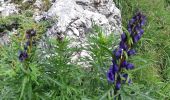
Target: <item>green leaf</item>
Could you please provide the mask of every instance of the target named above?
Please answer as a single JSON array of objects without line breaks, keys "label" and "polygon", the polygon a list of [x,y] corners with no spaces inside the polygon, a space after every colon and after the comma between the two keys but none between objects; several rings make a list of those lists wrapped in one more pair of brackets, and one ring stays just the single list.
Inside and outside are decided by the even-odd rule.
[{"label": "green leaf", "polygon": [[26,85],[28,81],[28,77],[26,76],[25,76],[22,82],[22,84],[20,96],[19,100],[21,100],[24,94],[24,92]]},{"label": "green leaf", "polygon": [[111,50],[107,49],[109,48],[103,45],[99,44],[97,44],[103,48],[101,49],[103,49],[108,52],[109,55],[110,53],[111,57],[113,55]]}]

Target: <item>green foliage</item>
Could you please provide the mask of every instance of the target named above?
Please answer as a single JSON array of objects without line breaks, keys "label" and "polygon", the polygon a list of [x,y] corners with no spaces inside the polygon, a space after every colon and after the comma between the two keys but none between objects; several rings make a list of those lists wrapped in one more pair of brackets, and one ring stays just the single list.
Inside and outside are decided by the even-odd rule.
[{"label": "green foliage", "polygon": [[51,48],[47,48],[45,49],[46,53],[41,56],[47,55],[47,57],[43,58],[40,59],[41,66],[43,71],[42,78],[42,87],[43,91],[40,91],[44,94],[38,96],[41,96],[39,97],[46,99],[44,98],[49,99],[49,98],[53,100],[54,99],[64,100],[80,98],[81,95],[79,95],[82,91],[84,89],[79,87],[83,84],[82,76],[83,78],[83,69],[82,69],[78,66],[71,63],[71,56],[75,50],[75,48],[72,48],[68,47],[69,41],[66,39],[61,40],[63,41],[52,39],[47,42],[53,47]]},{"label": "green foliage", "polygon": [[[114,50],[119,41],[117,41],[119,37],[115,36],[114,34],[106,35],[100,27],[94,26],[94,30],[90,34],[87,41],[89,44],[85,47],[79,49],[69,46],[70,41],[67,37],[61,40],[51,39],[46,38],[46,41],[49,47],[34,48],[29,59],[25,63],[18,61],[18,52],[21,48],[21,42],[25,41],[23,38],[26,30],[33,28],[38,31],[36,39],[38,41],[47,29],[52,23],[51,21],[42,21],[39,23],[35,23],[31,17],[33,12],[28,10],[26,10],[23,14],[6,17],[0,19],[0,30],[9,33],[12,31],[8,28],[15,22],[19,23],[18,31],[19,35],[11,35],[11,43],[4,46],[0,46],[0,100],[63,100],[110,100],[114,100],[113,86],[107,82],[106,73],[111,63],[112,50]],[[135,64],[135,69],[128,72],[133,82],[132,84],[125,84],[119,92],[121,95],[122,100],[170,100],[170,33],[170,29],[169,0],[129,0],[115,0],[116,3],[122,11],[122,15],[123,25],[127,25],[128,21],[136,10],[141,10],[147,17],[147,25],[145,28],[144,36],[141,40],[135,47],[138,54],[128,59]],[[72,61],[72,57],[75,52],[79,52],[81,50],[86,50],[92,58],[80,58],[80,62],[88,62],[88,66],[87,68]]]},{"label": "green foliage", "polygon": [[[28,0],[28,1],[23,3],[24,0],[11,0],[11,2],[16,4],[21,6],[20,7],[20,8],[23,12],[27,10],[35,10],[32,8],[35,8],[34,3],[37,1],[35,0]],[[47,11],[51,6],[50,0],[42,0],[43,3],[41,11],[42,10],[43,11]]]},{"label": "green foliage", "polygon": [[[80,49],[69,47],[70,41],[66,38],[62,39],[64,40],[48,39],[47,37],[46,41],[51,48],[43,48],[41,49],[35,48],[31,54],[30,58],[26,60],[26,63],[18,61],[18,55],[17,53],[20,48],[20,42],[17,38],[19,37],[13,37],[12,43],[7,46],[1,47],[0,64],[0,73],[1,71],[0,78],[1,82],[0,89],[0,99],[14,99],[27,100],[42,99],[46,100],[51,99],[65,100],[72,99],[70,100],[79,99],[97,99],[102,98],[106,91],[110,90],[110,86],[107,84],[107,80],[105,74],[109,66],[110,62],[110,57],[114,38],[113,35],[107,36],[98,28],[94,30],[97,32],[97,37],[94,35],[89,37],[89,41],[90,45],[86,48],[90,53],[91,56],[93,56],[92,59],[86,59],[87,62],[88,60],[91,67],[85,68],[72,62],[71,58],[74,52],[78,52]],[[112,94],[107,94],[106,96],[107,98]],[[42,54],[42,51],[45,51],[45,53]]]},{"label": "green foliage", "polygon": [[99,99],[105,98],[103,99],[109,98],[110,94],[109,89],[110,91],[110,87],[107,83],[106,72],[110,66],[111,62],[112,51],[113,47],[116,47],[112,44],[117,44],[115,43],[119,41],[113,41],[117,39],[116,38],[114,35],[115,34],[106,35],[100,27],[96,26],[94,26],[94,30],[93,31],[88,37],[88,42],[89,44],[86,49],[85,47],[84,49],[88,51],[90,56],[91,56],[91,59],[85,59],[85,61],[88,61],[91,67],[86,69],[88,69],[86,76],[88,76],[87,79],[89,79],[88,84],[90,81],[91,86],[90,86],[91,88],[86,92],[87,94],[91,93],[92,99],[96,98],[97,99],[101,98]]},{"label": "green foliage", "polygon": [[[0,84],[1,82],[0,89],[0,99],[4,100],[13,99],[17,100],[20,99],[28,100],[32,100],[32,98],[37,98],[36,91],[36,89],[40,89],[39,86],[39,78],[42,73],[42,71],[38,62],[37,53],[37,52],[36,48],[33,48],[33,52],[30,52],[29,58],[27,62],[23,63],[18,60],[18,51],[22,49],[21,47],[23,42],[25,42],[24,38],[22,37],[25,37],[25,31],[28,29],[32,28],[37,30],[37,33],[36,42],[46,30],[49,25],[50,22],[44,21],[39,22],[41,23],[35,23],[31,17],[28,17],[23,14],[21,15],[16,15],[7,17],[0,19],[0,25],[5,27],[1,27],[1,32],[9,33],[11,42],[8,44],[0,47],[0,53],[1,51],[0,58],[0,73],[1,71],[0,78]],[[13,29],[16,28],[18,33],[14,34],[10,34]],[[17,27],[15,26],[18,25]]]},{"label": "green foliage", "polygon": [[42,36],[44,32],[46,32],[48,27],[50,27],[50,26],[53,22],[52,20],[46,21],[41,21],[38,23],[36,23],[30,15],[31,14],[33,13],[30,11],[26,11],[26,12],[20,15],[16,15],[10,16],[3,18],[0,19],[0,30],[1,32],[5,32],[10,33],[16,26],[17,28],[17,33],[15,34],[22,35],[19,37],[22,37],[24,35],[25,31],[32,28],[33,29],[37,30],[37,36],[38,34],[37,39],[38,39]]},{"label": "green foliage", "polygon": [[[153,98],[157,100],[166,100],[170,98],[169,94],[168,94],[170,91],[167,89],[170,89],[169,87],[170,83],[169,79],[170,75],[169,73],[170,63],[169,56],[170,58],[170,49],[169,47],[170,43],[169,39],[170,33],[169,34],[170,24],[170,19],[169,12],[168,8],[169,2],[168,0],[142,0],[138,1],[137,0],[133,0],[129,1],[120,1],[123,19],[123,25],[127,25],[128,20],[131,16],[133,14],[128,12],[134,12],[137,10],[143,11],[143,12],[147,17],[147,26],[145,29],[144,37],[142,38],[140,42],[136,47],[137,50],[138,48],[138,54],[130,59],[135,64],[137,68],[131,72],[133,77],[133,81],[139,84],[140,85],[144,85],[146,86],[142,88],[144,89],[140,89],[143,93],[147,93],[147,95],[150,95],[152,99]],[[146,98],[146,100],[149,100],[149,98]]]}]

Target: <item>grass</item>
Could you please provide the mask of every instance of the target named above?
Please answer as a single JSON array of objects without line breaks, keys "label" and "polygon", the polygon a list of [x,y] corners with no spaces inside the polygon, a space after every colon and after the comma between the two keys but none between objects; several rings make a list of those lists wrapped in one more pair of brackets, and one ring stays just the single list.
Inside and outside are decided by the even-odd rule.
[{"label": "grass", "polygon": [[[47,37],[46,42],[54,48],[44,48],[40,49],[36,47],[32,50],[30,58],[26,62],[22,63],[18,60],[18,50],[22,48],[19,44],[24,42],[23,36],[26,30],[34,27],[37,31],[37,42],[39,39],[46,30],[50,23],[48,22],[42,22],[38,24],[34,22],[30,16],[32,12],[27,12],[26,14],[9,17],[4,19],[0,19],[0,25],[10,26],[12,21],[16,21],[21,24],[18,30],[21,35],[17,36],[12,36],[12,41],[9,45],[0,47],[0,100],[62,100],[113,100],[113,89],[114,89],[113,85],[108,83],[106,76],[106,72],[109,68],[111,63],[112,50],[116,47],[112,44],[117,44],[117,40],[113,33],[107,37],[99,27],[94,27],[93,34],[91,35],[87,36],[89,45],[85,48],[75,48],[69,47],[70,41],[67,37],[62,40],[48,39]],[[135,64],[135,69],[128,72],[132,79],[134,83],[130,84],[124,84],[119,92],[121,95],[122,100],[170,100],[170,28],[170,12],[169,10],[170,6],[170,2],[167,0],[130,0],[132,1],[124,0],[116,0],[116,3],[122,11],[122,16],[123,26],[126,27],[128,21],[133,15],[135,11],[139,10],[143,12],[147,17],[147,23],[143,37],[137,45],[135,45],[135,49],[137,50],[137,54],[129,59],[131,63]],[[92,58],[81,58],[80,61],[85,62],[89,62],[90,68],[84,68],[80,65],[71,61],[71,57],[74,52],[78,52],[80,50],[87,50]],[[2,31],[9,32],[11,31],[3,27]],[[45,57],[44,55],[53,55],[49,57]],[[42,51],[47,51],[43,55]],[[94,34],[95,32],[98,34]]]},{"label": "grass", "polygon": [[[169,1],[167,0],[142,0],[138,1],[136,0],[132,0],[130,1],[122,1],[120,2],[121,4],[120,8],[122,9],[122,13],[123,25],[127,25],[127,21],[132,15],[135,11],[139,10],[143,12],[147,17],[147,27],[145,27],[145,31],[144,36],[140,42],[137,46],[138,51],[138,55],[134,57],[130,60],[136,64],[137,69],[139,68],[140,70],[134,72],[133,75],[135,79],[134,81],[139,84],[143,84],[148,88],[147,93],[151,93],[152,97],[156,99],[157,100],[165,100],[169,99],[170,95],[169,96],[170,91],[167,89],[169,89],[170,81],[169,76],[170,78],[170,70],[169,72],[170,64],[170,58],[169,60],[170,54],[170,47],[169,49],[170,41],[170,22],[169,5]],[[149,89],[151,89],[151,92],[149,92]]]}]

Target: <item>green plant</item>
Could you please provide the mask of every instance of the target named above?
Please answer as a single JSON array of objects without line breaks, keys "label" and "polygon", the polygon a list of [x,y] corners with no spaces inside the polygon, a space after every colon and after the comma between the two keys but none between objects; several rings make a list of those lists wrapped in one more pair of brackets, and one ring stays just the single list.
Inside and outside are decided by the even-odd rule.
[{"label": "green plant", "polygon": [[[86,47],[77,49],[69,46],[70,42],[68,37],[61,39],[50,39],[46,37],[45,42],[47,47],[38,48],[35,46],[28,55],[25,62],[21,62],[18,58],[18,50],[24,50],[24,43],[28,40],[24,38],[25,36],[25,31],[29,29],[35,29],[38,35],[33,39],[37,42],[41,42],[39,40],[49,27],[52,25],[52,21],[42,21],[38,23],[34,22],[32,18],[32,11],[27,11],[19,15],[15,15],[0,19],[0,33],[9,33],[11,41],[8,45],[0,46],[0,100],[20,100],[70,100],[74,100],[78,99],[87,100],[113,100],[113,87],[108,84],[106,73],[111,63],[112,50],[116,48],[116,46],[119,42],[118,37],[113,34],[106,35],[99,26],[94,26],[94,30],[87,37],[88,46]],[[147,24],[144,30],[145,30],[144,36],[135,47],[137,51],[137,55],[127,59],[135,65],[135,69],[128,72],[132,80],[132,84],[125,84],[119,92],[122,100],[170,100],[170,42],[169,38],[170,24],[170,17],[168,9],[169,5],[168,0],[139,0],[141,1],[133,0],[114,0],[121,10],[122,12],[122,17],[123,25],[127,25],[127,21],[132,15],[132,14],[138,10],[142,11],[147,17]],[[80,62],[88,62],[88,67],[84,67],[75,63],[71,59],[74,53],[81,50],[86,50],[91,57],[80,58]],[[18,34],[10,34],[15,28]]]},{"label": "green plant", "polygon": [[[126,20],[132,15],[128,13],[130,12],[134,12],[139,9],[143,11],[147,17],[148,22],[147,23],[147,27],[145,28],[145,32],[144,37],[139,43],[139,45],[137,45],[138,50],[138,55],[131,59],[131,61],[135,63],[136,66],[139,66],[136,70],[132,71],[134,77],[139,76],[134,79],[133,79],[135,83],[137,83],[141,85],[145,85],[145,87],[141,88],[141,91],[148,94],[151,97],[157,99],[169,99],[169,94],[165,93],[165,91],[169,93],[170,92],[166,90],[169,88],[169,70],[168,70],[170,66],[169,63],[170,62],[169,57],[170,55],[169,50],[170,50],[168,46],[170,42],[169,41],[169,16],[169,10],[163,5],[168,4],[162,0],[142,0],[140,1],[132,0],[130,1],[122,1],[121,3],[123,20],[123,24],[126,25]],[[165,87],[167,88],[165,90],[164,86]],[[128,26],[123,26],[126,27]]]}]

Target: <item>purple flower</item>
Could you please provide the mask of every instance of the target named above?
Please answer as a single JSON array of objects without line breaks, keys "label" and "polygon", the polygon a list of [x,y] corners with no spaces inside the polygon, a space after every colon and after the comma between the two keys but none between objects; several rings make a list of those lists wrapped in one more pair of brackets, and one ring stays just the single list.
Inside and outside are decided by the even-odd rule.
[{"label": "purple flower", "polygon": [[140,34],[136,34],[133,38],[133,42],[136,43],[139,41],[142,35]]},{"label": "purple flower", "polygon": [[29,39],[31,38],[31,35],[26,33],[26,38]]},{"label": "purple flower", "polygon": [[119,59],[121,56],[123,52],[122,48],[118,48],[120,49],[116,49],[114,52],[114,56],[115,54],[116,59]]},{"label": "purple flower", "polygon": [[26,31],[26,38],[29,39],[34,36],[36,35],[36,31],[34,29],[30,29]]},{"label": "purple flower", "polygon": [[128,26],[128,30],[134,41],[135,44],[140,38],[144,32],[142,28],[142,27],[146,22],[146,18],[141,12],[137,12],[139,13],[136,13],[134,17],[129,21]]},{"label": "purple flower", "polygon": [[118,64],[113,64],[115,65],[111,65],[109,71],[107,72],[107,76],[108,82],[109,80],[112,84],[113,83],[115,79],[115,75],[118,71],[119,69],[117,65]]},{"label": "purple flower", "polygon": [[[126,82],[130,84],[131,83],[131,79],[127,78],[130,76],[126,73],[124,73],[125,71],[123,70],[130,70],[134,68],[134,65],[130,63],[126,62],[127,58],[125,54],[127,53],[127,55],[130,56],[136,54],[136,52],[133,48],[132,50],[133,44],[139,41],[144,32],[144,29],[143,31],[142,27],[146,22],[146,18],[141,12],[137,12],[134,17],[128,22],[127,29],[130,34],[130,40],[128,40],[127,35],[126,33],[122,33],[121,36],[121,40],[119,44],[119,47],[113,51],[113,56],[114,56],[112,60],[112,66],[111,64],[110,68],[107,73],[107,78],[109,82],[116,83],[114,84],[115,88],[114,93],[117,94],[117,91],[120,90],[121,86],[122,83],[126,83]],[[133,43],[131,43],[131,38],[133,41]],[[122,53],[125,52],[127,52],[126,53]]]},{"label": "purple flower", "polygon": [[133,49],[132,49],[127,52],[128,56],[130,56],[136,54],[136,51]]},{"label": "purple flower", "polygon": [[115,88],[116,90],[120,90],[121,86],[121,82],[119,81],[117,81],[116,84]]},{"label": "purple flower", "polygon": [[122,41],[119,43],[119,47],[126,51],[128,50],[128,46],[127,45],[124,41]]},{"label": "purple flower", "polygon": [[27,41],[26,44],[26,46],[30,46],[31,42],[30,44],[30,41]]},{"label": "purple flower", "polygon": [[132,18],[129,22],[129,23],[127,24],[132,25],[135,23],[136,19],[137,18]]},{"label": "purple flower", "polygon": [[[142,29],[141,28],[139,24],[137,24],[134,29],[136,29],[133,31],[138,32],[138,30]],[[135,34],[136,34],[136,33],[135,32]]]},{"label": "purple flower", "polygon": [[121,65],[122,68],[126,68],[128,70],[129,69],[133,69],[134,67],[134,65],[130,63],[126,62],[128,61],[123,61]]},{"label": "purple flower", "polygon": [[115,74],[113,72],[113,67],[110,67],[109,71],[107,73],[107,80],[112,83],[114,83],[115,79]]},{"label": "purple flower", "polygon": [[36,35],[36,31],[32,29],[30,32],[31,36],[35,36]]},{"label": "purple flower", "polygon": [[141,27],[145,25],[146,23],[146,16],[143,15],[141,18],[140,23]]},{"label": "purple flower", "polygon": [[121,65],[121,67],[126,68],[127,64],[128,64],[127,61],[123,61]]},{"label": "purple flower", "polygon": [[28,55],[26,51],[19,51],[19,59],[21,62],[28,58]]},{"label": "purple flower", "polygon": [[141,26],[144,26],[146,22],[146,16],[142,16],[141,19],[141,24],[140,22]]},{"label": "purple flower", "polygon": [[128,32],[131,34],[129,35],[133,35],[132,30],[132,28],[130,27],[128,27]]},{"label": "purple flower", "polygon": [[119,69],[117,64],[112,65],[113,67],[113,73],[119,72],[118,71]]},{"label": "purple flower", "polygon": [[126,66],[126,68],[127,70],[135,68],[134,67],[134,65],[130,63],[129,62]]},{"label": "purple flower", "polygon": [[113,65],[116,64],[116,60],[112,59],[112,63]]},{"label": "purple flower", "polygon": [[121,34],[121,41],[127,42],[126,41],[127,38],[125,33]]},{"label": "purple flower", "polygon": [[143,29],[139,29],[138,31],[137,29],[137,34],[143,35],[144,31]]}]

